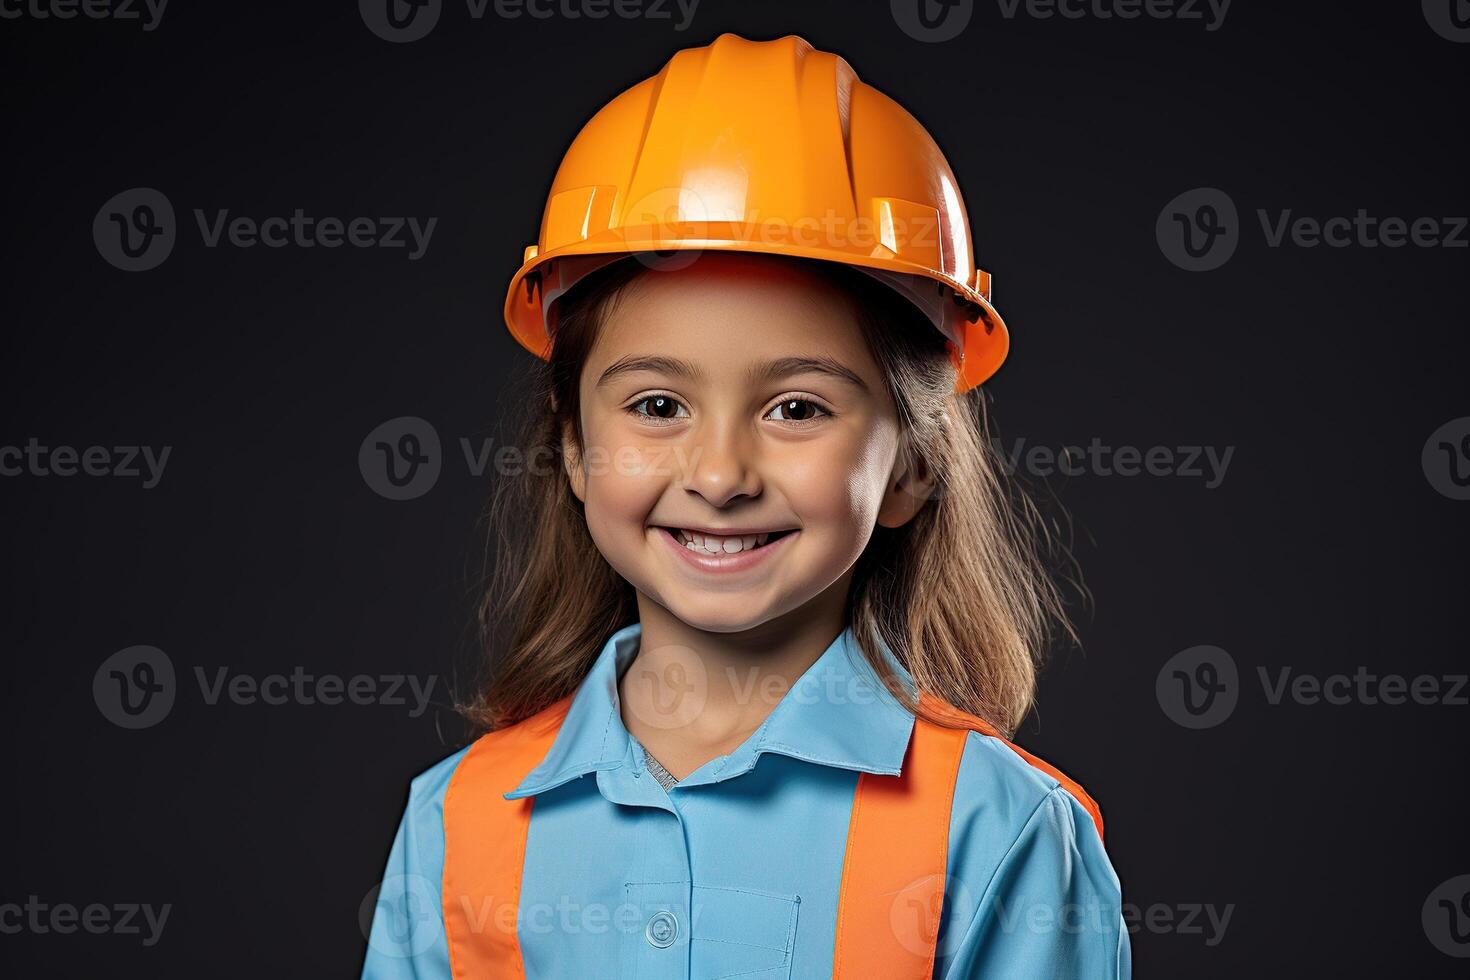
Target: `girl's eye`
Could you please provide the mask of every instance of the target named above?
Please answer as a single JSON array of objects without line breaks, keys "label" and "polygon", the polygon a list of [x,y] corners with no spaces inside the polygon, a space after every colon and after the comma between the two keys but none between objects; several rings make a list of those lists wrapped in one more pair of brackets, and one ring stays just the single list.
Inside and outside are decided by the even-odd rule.
[{"label": "girl's eye", "polygon": [[777,421],[809,422],[820,416],[814,413],[828,415],[832,414],[813,400],[793,397],[785,399],[774,407],[771,411],[781,413],[781,417]]},{"label": "girl's eye", "polygon": [[[650,395],[642,398],[629,407],[630,412],[648,418],[670,421],[678,417],[677,412],[684,407],[669,395]],[[651,410],[647,412],[639,410],[639,406],[648,404]],[[686,409],[684,415],[688,414]]]},{"label": "girl's eye", "polygon": [[[628,407],[628,411],[642,418],[657,421],[672,421],[689,415],[687,408],[671,396],[662,394],[643,396]],[[772,408],[767,414],[779,421],[798,423],[810,422],[824,415],[833,414],[811,399],[793,397],[785,399]]]}]

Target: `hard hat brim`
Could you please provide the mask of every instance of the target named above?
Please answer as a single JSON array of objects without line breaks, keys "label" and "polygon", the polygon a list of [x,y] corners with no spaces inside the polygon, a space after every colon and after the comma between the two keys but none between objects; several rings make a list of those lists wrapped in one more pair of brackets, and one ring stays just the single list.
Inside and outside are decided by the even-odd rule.
[{"label": "hard hat brim", "polygon": [[[547,325],[547,308],[584,276],[606,264],[636,257],[639,253],[711,250],[769,254],[836,262],[852,266],[885,282],[915,304],[946,338],[957,371],[955,392],[964,392],[987,381],[1004,361],[1009,349],[1008,329],[986,294],[939,272],[894,257],[847,254],[835,257],[830,249],[785,242],[779,247],[737,239],[680,237],[656,238],[611,247],[603,242],[583,241],[540,254],[533,245],[509,284],[504,309],[505,322],[520,346],[543,360],[550,358],[551,342]],[[913,277],[930,280],[948,288],[957,300],[951,302],[946,326],[936,321],[937,305],[924,303],[889,277]]]}]

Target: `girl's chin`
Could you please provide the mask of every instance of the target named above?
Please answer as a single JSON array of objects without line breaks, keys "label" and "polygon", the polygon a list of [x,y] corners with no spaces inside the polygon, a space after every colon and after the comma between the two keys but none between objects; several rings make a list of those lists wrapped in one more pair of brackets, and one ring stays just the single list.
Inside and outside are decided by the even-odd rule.
[{"label": "girl's chin", "polygon": [[771,596],[747,590],[713,590],[657,576],[650,590],[638,590],[686,626],[700,631],[714,633],[737,633],[756,628],[787,611],[788,605]]},{"label": "girl's chin", "polygon": [[690,628],[709,633],[732,634],[758,629],[798,609],[822,593],[821,589],[782,588],[778,593],[758,588],[722,591],[664,579],[655,583],[653,591],[643,593],[669,614]]}]

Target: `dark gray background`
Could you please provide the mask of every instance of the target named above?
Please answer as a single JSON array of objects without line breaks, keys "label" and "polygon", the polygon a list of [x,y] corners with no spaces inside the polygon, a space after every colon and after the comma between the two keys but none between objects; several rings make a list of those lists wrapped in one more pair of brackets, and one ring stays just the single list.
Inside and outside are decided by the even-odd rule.
[{"label": "dark gray background", "polygon": [[[674,51],[731,30],[757,40],[795,33],[848,57],[861,77],[909,107],[946,150],[966,195],[980,254],[1014,334],[1013,355],[991,386],[1001,438],[1031,445],[1235,446],[1225,480],[1091,474],[1034,481],[1070,512],[1094,607],[1079,618],[1086,649],[1058,656],[1018,740],[1080,780],[1101,802],[1126,901],[1182,918],[1194,902],[1234,908],[1223,939],[1147,925],[1132,937],[1138,976],[1463,976],[1464,964],[1432,946],[1420,914],[1433,889],[1470,869],[1462,800],[1467,706],[1267,703],[1256,672],[1464,674],[1466,508],[1433,488],[1420,459],[1431,432],[1468,414],[1464,248],[1269,248],[1255,214],[1465,216],[1466,45],[1438,36],[1417,4],[1234,3],[1218,31],[1194,20],[1005,17],[991,0],[955,40],[925,44],[899,30],[887,3],[703,1],[686,32],[667,20],[473,19],[459,0],[422,41],[393,45],[372,34],[353,3],[171,5],[153,32],[134,21],[5,19],[4,345],[0,445],[172,446],[163,480],[23,475],[0,478],[8,679],[1,689],[8,846],[0,850],[0,902],[172,904],[161,942],[145,949],[136,935],[0,935],[0,964],[9,976],[355,976],[364,948],[358,908],[378,877],[412,776],[461,744],[442,680],[474,665],[471,613],[487,480],[467,472],[458,440],[495,437],[525,406],[511,380],[530,363],[498,319],[505,283],[536,231],[554,165],[581,123],[616,92],[657,71]],[[205,248],[191,211],[309,215],[438,217],[427,255],[411,263],[402,249]],[[205,704],[192,671],[439,676],[435,707],[416,719],[403,706]],[[178,703],[159,725],[128,732],[105,719],[91,695],[94,673],[112,653],[142,643],[166,651],[179,673]],[[157,269],[123,273],[101,258],[90,228],[105,200],[135,186],[162,190],[178,214],[178,242]],[[411,501],[384,500],[358,472],[358,448],[371,429],[400,415],[427,419],[444,442],[443,472],[433,489]],[[1207,643],[1228,651],[1240,672],[1239,706],[1221,725],[1194,731],[1171,722],[1154,694],[1159,670],[1175,653]],[[1189,273],[1165,259],[1154,226],[1166,202],[1200,186],[1224,190],[1240,212],[1238,249],[1219,270]]]}]

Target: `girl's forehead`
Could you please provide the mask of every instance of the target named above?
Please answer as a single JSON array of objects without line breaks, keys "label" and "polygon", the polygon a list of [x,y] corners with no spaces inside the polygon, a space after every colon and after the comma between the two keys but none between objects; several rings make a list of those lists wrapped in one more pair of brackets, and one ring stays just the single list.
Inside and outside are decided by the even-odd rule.
[{"label": "girl's forehead", "polygon": [[851,411],[870,401],[875,411],[895,411],[853,294],[833,280],[803,264],[776,257],[728,252],[703,252],[694,261],[641,271],[607,309],[581,369],[585,396],[599,390],[606,399],[620,398],[657,377],[660,384],[711,386],[726,391],[764,397],[777,385],[797,383]]}]

